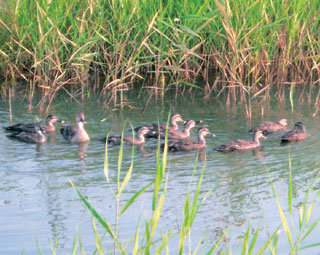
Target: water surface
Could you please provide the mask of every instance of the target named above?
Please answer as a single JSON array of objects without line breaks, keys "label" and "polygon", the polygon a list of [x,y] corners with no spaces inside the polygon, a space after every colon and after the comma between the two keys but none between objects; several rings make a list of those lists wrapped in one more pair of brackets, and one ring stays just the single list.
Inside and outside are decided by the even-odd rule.
[{"label": "water surface", "polygon": [[[209,189],[215,188],[200,208],[192,230],[192,244],[193,250],[205,231],[206,235],[202,247],[203,252],[213,245],[229,227],[230,245],[235,252],[240,239],[251,220],[252,231],[256,230],[262,217],[261,232],[257,247],[267,240],[267,232],[272,233],[281,222],[270,184],[272,180],[282,207],[287,210],[287,196],[289,168],[289,157],[291,158],[293,181],[293,207],[297,211],[306,191],[319,170],[319,137],[318,118],[312,118],[312,111],[309,107],[299,106],[292,112],[289,105],[273,105],[261,116],[260,107],[253,107],[253,117],[250,123],[246,118],[243,106],[235,105],[228,108],[217,100],[203,101],[202,99],[181,97],[176,101],[151,103],[142,115],[141,110],[143,106],[137,98],[131,101],[133,109],[122,111],[115,109],[105,109],[102,103],[88,99],[83,107],[67,100],[57,100],[49,111],[70,123],[75,123],[75,114],[81,110],[85,111],[87,123],[86,128],[92,139],[88,144],[71,144],[65,141],[58,131],[50,135],[46,144],[39,146],[11,140],[6,137],[8,133],[0,128],[0,226],[0,254],[37,254],[37,240],[44,254],[51,254],[50,242],[58,241],[59,254],[70,254],[75,233],[79,234],[88,254],[94,253],[95,245],[91,216],[70,184],[70,179],[93,205],[110,223],[114,228],[115,202],[113,192],[116,186],[118,153],[120,147],[109,147],[109,158],[110,184],[106,183],[103,170],[105,145],[98,140],[109,132],[120,134],[125,126],[125,134],[131,122],[133,126],[145,123],[165,121],[169,112],[179,112],[184,119],[203,119],[203,124],[216,134],[216,138],[207,138],[207,150],[200,154],[197,169],[194,178],[192,175],[197,157],[197,152],[181,152],[169,154],[167,170],[169,174],[168,190],[159,228],[163,233],[172,228],[177,232],[182,221],[184,204],[187,187],[194,191],[203,166],[205,165],[205,173],[201,189],[203,197]],[[302,121],[306,126],[309,136],[303,143],[280,146],[280,134],[273,135],[263,142],[263,146],[259,151],[233,154],[225,154],[212,151],[214,147],[228,141],[240,138],[251,139],[246,131],[251,127],[265,120],[277,121],[281,118],[288,118],[290,129],[296,121]],[[153,179],[156,171],[156,151],[157,141],[149,140],[142,151],[135,151],[133,175],[121,199],[121,206],[138,190]],[[151,204],[152,194],[151,188],[120,218],[119,227],[120,240],[126,241],[134,234],[139,216],[144,221],[152,216]],[[38,116],[38,112],[28,113],[28,104],[21,99],[17,99],[12,106],[14,123],[45,119],[45,115]],[[8,102],[2,101],[0,119],[3,126],[9,125]],[[124,147],[123,177],[130,164],[131,158],[131,146]],[[283,232],[279,240],[279,252],[288,251],[289,245]],[[304,241],[305,245],[318,242],[318,231],[316,230]],[[175,238],[170,241],[170,252],[176,253],[179,239]],[[112,249],[112,241],[107,235],[103,242],[107,251]],[[313,198],[319,186],[317,183],[309,196]],[[315,206],[313,212],[314,216],[320,215],[319,206]],[[100,236],[104,232],[99,228]]]}]

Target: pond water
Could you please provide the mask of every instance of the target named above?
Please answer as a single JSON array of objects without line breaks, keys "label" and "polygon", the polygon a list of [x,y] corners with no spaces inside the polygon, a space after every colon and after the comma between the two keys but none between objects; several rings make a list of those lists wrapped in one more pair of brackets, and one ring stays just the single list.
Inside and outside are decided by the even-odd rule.
[{"label": "pond water", "polygon": [[[246,118],[243,105],[235,105],[228,108],[218,100],[203,101],[200,97],[155,102],[150,104],[142,115],[143,102],[133,97],[130,104],[133,108],[122,111],[115,109],[105,109],[102,104],[95,99],[90,99],[82,106],[63,98],[57,99],[52,106],[50,112],[73,124],[77,112],[83,110],[86,115],[86,128],[91,137],[89,144],[70,144],[63,139],[58,130],[50,136],[47,143],[41,146],[10,140],[4,130],[0,128],[0,254],[38,254],[37,241],[43,254],[52,254],[50,244],[58,243],[58,254],[71,254],[75,233],[81,238],[86,254],[92,254],[96,247],[90,213],[69,183],[70,179],[74,183],[82,194],[87,197],[94,207],[110,224],[114,228],[116,205],[113,193],[116,189],[117,167],[119,147],[110,147],[108,151],[110,182],[106,183],[103,169],[105,145],[98,140],[111,131],[113,135],[121,133],[124,127],[126,134],[130,123],[134,126],[141,124],[160,121],[166,121],[169,111],[180,113],[184,119],[200,119],[217,137],[207,137],[207,150],[199,155],[199,160],[194,178],[192,176],[197,156],[197,152],[187,152],[169,153],[167,165],[168,179],[167,194],[158,229],[164,233],[173,227],[173,233],[178,231],[183,219],[183,208],[188,187],[194,192],[202,169],[205,165],[204,179],[201,188],[201,199],[210,188],[215,188],[204,202],[197,215],[191,233],[191,249],[195,249],[203,233],[206,232],[201,248],[202,252],[208,250],[227,231],[230,249],[237,253],[240,239],[251,221],[252,234],[257,228],[261,220],[260,232],[256,247],[260,248],[266,242],[268,233],[272,234],[281,223],[280,217],[270,183],[272,180],[282,208],[288,213],[287,203],[289,174],[289,157],[292,165],[294,224],[298,227],[298,211],[306,191],[319,171],[320,145],[319,118],[312,118],[313,108],[296,104],[293,113],[289,105],[276,103],[267,110],[262,118],[260,105],[253,106],[253,117],[250,123]],[[234,154],[225,154],[212,151],[216,145],[239,138],[251,139],[246,130],[265,120],[277,121],[281,118],[287,118],[290,130],[296,121],[302,121],[305,125],[309,135],[303,143],[280,146],[280,134],[275,134],[262,141],[263,147],[259,151]],[[136,192],[154,178],[156,171],[156,140],[148,140],[143,151],[135,151],[132,178],[121,197],[120,207]],[[129,209],[119,220],[119,232],[120,240],[127,241],[134,235],[140,216],[142,225],[151,217],[152,189],[148,189]],[[28,104],[19,98],[12,103],[13,123],[36,121],[37,112],[28,113]],[[2,126],[10,125],[8,102],[0,101],[0,121]],[[290,246],[283,229],[279,239],[279,254],[287,254]],[[123,176],[129,167],[131,159],[131,146],[124,146]],[[304,241],[303,245],[318,243],[319,229],[317,229]],[[169,242],[170,252],[176,255],[178,247],[178,235]],[[113,250],[112,241],[107,234],[103,241],[106,250]],[[313,210],[313,219],[320,214],[318,201]],[[314,198],[320,183],[316,183],[309,197]],[[99,235],[103,235],[103,230],[99,227]],[[310,250],[306,250],[304,254],[309,254]]]}]

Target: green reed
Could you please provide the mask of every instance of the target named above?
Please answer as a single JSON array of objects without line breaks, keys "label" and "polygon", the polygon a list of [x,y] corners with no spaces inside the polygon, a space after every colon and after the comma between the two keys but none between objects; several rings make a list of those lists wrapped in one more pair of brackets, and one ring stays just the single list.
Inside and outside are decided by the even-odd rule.
[{"label": "green reed", "polygon": [[[302,94],[314,92],[320,76],[319,53],[319,1],[313,0],[306,2],[302,0],[282,1],[251,0],[247,1],[237,0],[209,0],[149,1],[144,0],[128,1],[74,1],[6,0],[0,10],[0,78],[5,81],[13,80],[24,80],[26,94],[33,95],[35,89],[41,93],[43,99],[39,105],[40,109],[49,108],[58,91],[62,91],[73,97],[80,97],[82,101],[90,94],[86,92],[89,88],[106,97],[106,104],[112,104],[123,106],[124,93],[134,87],[144,88],[154,95],[164,95],[168,89],[190,91],[200,87],[208,97],[212,91],[220,92],[224,91],[228,92],[228,100],[240,100],[246,104],[248,117],[250,117],[250,100],[258,96],[263,99],[268,98],[272,88],[276,88],[276,96],[281,100],[285,100],[285,92],[290,85],[291,94],[295,87],[299,87]],[[6,81],[2,86],[2,94],[6,96],[6,88],[12,85]],[[196,85],[199,78],[204,81],[203,86]],[[319,93],[315,103],[318,108]]]},{"label": "green reed", "polygon": [[[166,168],[167,160],[166,147],[162,155],[158,145],[156,166],[154,180],[134,193],[124,205],[120,208],[121,195],[130,181],[132,172],[134,168],[134,147],[132,148],[131,161],[129,169],[122,169],[123,153],[123,144],[119,149],[117,174],[115,190],[111,189],[116,205],[116,211],[115,218],[100,215],[93,207],[86,197],[71,183],[80,198],[92,214],[92,223],[96,248],[93,254],[169,254],[172,249],[168,244],[171,238],[175,238],[176,242],[173,248],[181,254],[196,254],[200,253],[232,255],[234,250],[230,248],[228,233],[231,226],[226,229],[219,238],[209,245],[204,246],[203,241],[206,237],[205,230],[201,237],[197,236],[199,240],[197,246],[191,249],[191,235],[193,223],[199,210],[214,188],[207,191],[201,190],[202,181],[205,175],[205,166],[202,168],[195,191],[191,193],[191,185],[193,185],[197,168],[197,159],[192,174],[188,190],[186,191],[184,207],[181,208],[183,215],[182,221],[179,225],[178,230],[173,226],[164,232],[161,227],[164,216],[162,209],[165,204],[169,175]],[[299,209],[294,211],[292,197],[294,186],[292,179],[292,170],[291,159],[289,154],[287,205],[281,205],[272,181],[270,183],[279,212],[279,226],[272,233],[268,233],[267,239],[261,235],[263,227],[263,217],[255,228],[249,220],[247,227],[239,241],[238,254],[278,254],[278,244],[279,236],[284,233],[291,249],[288,253],[297,255],[301,251],[320,246],[320,242],[307,245],[302,244],[310,234],[318,230],[320,216],[312,216],[313,209],[318,201],[320,191],[311,199],[310,194],[320,176],[320,172],[311,180]],[[136,226],[133,236],[127,240],[119,240],[120,229],[117,223],[119,219],[138,199],[146,191],[153,192],[151,203],[152,213],[151,217],[142,222],[141,217],[131,224]],[[75,233],[71,254],[86,254],[79,234]],[[106,235],[114,239],[114,246],[105,251],[104,239]],[[52,254],[58,254],[58,239],[51,243]],[[100,224],[105,233],[101,236],[98,235],[96,221]],[[105,170],[106,180],[110,184],[109,172]],[[41,248],[37,240],[38,253],[42,254]],[[296,211],[298,211],[298,221],[296,221]],[[121,178],[123,170],[126,174]],[[105,168],[109,165],[105,162]],[[106,143],[106,153],[108,148]],[[109,160],[106,155],[105,160]],[[185,242],[190,242],[187,246]]]}]

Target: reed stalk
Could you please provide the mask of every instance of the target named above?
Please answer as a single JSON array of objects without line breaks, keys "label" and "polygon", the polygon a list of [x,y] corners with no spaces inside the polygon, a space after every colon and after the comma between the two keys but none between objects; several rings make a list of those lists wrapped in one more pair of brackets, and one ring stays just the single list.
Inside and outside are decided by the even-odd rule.
[{"label": "reed stalk", "polygon": [[[228,100],[241,101],[246,107],[246,116],[251,117],[251,110],[248,98],[255,97],[268,99],[272,96],[284,101],[286,92],[290,92],[290,103],[293,108],[292,94],[300,92],[300,100],[307,93],[310,102],[318,106],[318,101],[311,97],[313,88],[318,86],[320,78],[319,46],[319,1],[314,0],[307,2],[300,0],[291,1],[233,0],[198,1],[194,0],[183,0],[171,2],[138,0],[134,1],[70,1],[64,0],[59,2],[47,1],[8,0],[3,3],[0,12],[0,81],[17,80],[33,98],[35,90],[42,98],[39,109],[47,110],[44,106],[49,107],[57,92],[66,93],[83,101],[87,99],[88,91],[93,90],[104,98],[107,106],[111,104],[121,107],[126,107],[125,94],[135,88],[148,91],[151,95],[164,97],[168,90],[174,89],[176,94],[192,92],[196,88],[204,91],[204,97],[209,98],[212,91],[216,91],[217,96],[226,91]],[[4,83],[5,90],[10,87],[10,83]]]}]

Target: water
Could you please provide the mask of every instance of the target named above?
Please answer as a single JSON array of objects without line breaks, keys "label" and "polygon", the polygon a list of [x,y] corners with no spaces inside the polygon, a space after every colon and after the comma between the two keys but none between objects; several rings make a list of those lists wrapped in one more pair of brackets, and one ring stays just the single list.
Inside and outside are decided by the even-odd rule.
[{"label": "water", "polygon": [[[306,191],[319,170],[319,142],[318,119],[312,119],[312,109],[300,105],[292,114],[290,106],[276,104],[265,112],[264,118],[261,117],[259,106],[253,108],[253,118],[250,124],[246,119],[242,105],[236,105],[227,109],[224,104],[216,100],[205,102],[200,99],[181,98],[177,101],[168,101],[163,105],[159,102],[148,106],[145,113],[141,114],[142,105],[137,98],[129,102],[135,108],[121,112],[115,109],[104,109],[103,104],[94,100],[88,100],[83,107],[63,99],[56,100],[50,112],[74,124],[75,114],[82,109],[86,114],[87,123],[86,128],[92,139],[88,144],[80,145],[67,143],[58,132],[51,136],[46,144],[40,146],[15,141],[8,139],[4,130],[0,128],[0,227],[0,254],[37,254],[37,241],[43,254],[51,254],[50,241],[53,245],[57,239],[59,254],[71,254],[75,234],[79,234],[87,254],[91,254],[95,249],[95,241],[90,213],[71,186],[70,181],[74,183],[82,194],[86,196],[99,213],[105,217],[114,229],[115,203],[113,192],[116,187],[118,151],[119,147],[109,147],[109,164],[110,184],[106,183],[103,170],[104,158],[104,144],[98,140],[111,131],[115,134],[120,134],[124,126],[129,127],[130,121],[134,127],[140,124],[166,120],[170,107],[173,112],[179,112],[184,119],[202,119],[204,125],[216,134],[216,138],[208,137],[206,153],[200,154],[197,169],[193,178],[192,176],[197,156],[195,152],[180,152],[168,155],[168,190],[159,227],[164,233],[172,228],[175,233],[181,225],[187,187],[195,191],[202,168],[205,167],[201,198],[212,188],[214,189],[202,204],[193,226],[191,246],[194,250],[205,230],[206,234],[202,246],[202,251],[209,249],[227,230],[231,248],[236,255],[240,239],[251,221],[252,234],[258,227],[259,222],[263,218],[256,247],[260,248],[267,239],[267,233],[272,234],[280,224],[281,221],[270,183],[271,179],[282,207],[287,211],[287,196],[289,168],[289,156],[292,164],[294,221],[298,226],[298,210]],[[288,118],[290,129],[297,120],[305,123],[309,136],[304,142],[280,147],[280,135],[276,134],[263,141],[263,148],[258,151],[234,154],[226,154],[214,152],[213,147],[238,138],[251,139],[246,130],[264,120],[276,121],[281,118]],[[120,207],[136,192],[152,180],[156,171],[156,140],[149,140],[145,146],[144,151],[137,150],[134,157],[134,166],[132,177],[121,198]],[[152,216],[151,206],[152,194],[151,189],[140,197],[134,205],[120,218],[119,225],[120,240],[127,241],[135,232],[139,216],[142,224]],[[16,100],[13,105],[13,123],[30,122],[37,113],[29,115],[28,106],[23,100]],[[123,169],[122,178],[131,163],[131,147],[127,145],[124,149]],[[2,102],[0,120],[3,126],[9,125],[9,115],[7,102]],[[287,252],[290,246],[283,232],[279,238],[279,252]],[[319,242],[317,229],[302,243],[306,245]],[[170,251],[176,253],[178,246],[178,238],[173,238],[169,243]],[[107,234],[103,242],[106,250],[112,250],[111,240]],[[320,214],[318,202],[313,210],[313,219]],[[317,182],[310,195],[310,199],[314,197],[319,186]],[[103,236],[103,230],[98,226],[99,235]]]}]

